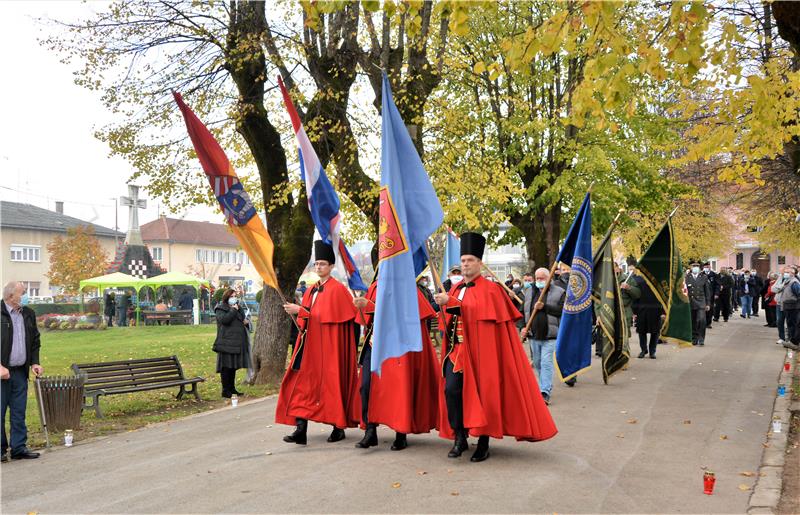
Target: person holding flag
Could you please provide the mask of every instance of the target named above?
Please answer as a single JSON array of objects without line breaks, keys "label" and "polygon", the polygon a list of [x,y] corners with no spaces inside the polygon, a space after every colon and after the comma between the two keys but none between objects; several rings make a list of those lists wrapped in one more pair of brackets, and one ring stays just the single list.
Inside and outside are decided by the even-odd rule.
[{"label": "person holding flag", "polygon": [[425,321],[435,315],[417,287],[415,278],[427,267],[426,241],[441,224],[444,216],[440,203],[400,114],[394,103],[388,78],[384,72],[382,94],[382,132],[381,187],[379,195],[378,269],[376,282],[368,293],[366,301],[356,301],[363,310],[373,302],[374,311],[364,324],[372,323],[362,362],[362,395],[370,397],[364,403],[363,421],[367,432],[357,447],[365,448],[378,444],[375,429],[380,422],[399,432],[392,449],[399,450],[407,446],[405,433],[427,433],[436,426],[438,381],[435,356]]},{"label": "person holding flag", "polygon": [[467,435],[477,436],[480,441],[470,461],[479,462],[489,458],[489,438],[514,437],[518,440],[537,441],[549,439],[558,432],[545,403],[522,346],[515,324],[521,315],[501,286],[481,276],[482,261],[486,240],[482,235],[470,232],[461,235],[460,249],[463,280],[446,293],[440,292],[435,297],[438,304],[443,307],[445,335],[442,351],[442,364],[445,380],[440,392],[440,437],[454,439],[454,444],[447,457],[456,458],[469,448]]},{"label": "person holding flag", "polygon": [[345,438],[345,428],[358,426],[359,397],[356,358],[357,351],[355,325],[356,312],[351,295],[347,288],[330,275],[336,260],[333,247],[318,239],[314,244],[315,257],[314,268],[320,279],[316,285],[306,290],[301,305],[290,303],[283,304],[288,315],[297,316],[300,329],[290,364],[282,381],[275,416],[276,423],[297,426],[293,433],[284,437],[285,442],[305,445],[307,441],[307,420],[334,426],[327,442],[336,442]]}]

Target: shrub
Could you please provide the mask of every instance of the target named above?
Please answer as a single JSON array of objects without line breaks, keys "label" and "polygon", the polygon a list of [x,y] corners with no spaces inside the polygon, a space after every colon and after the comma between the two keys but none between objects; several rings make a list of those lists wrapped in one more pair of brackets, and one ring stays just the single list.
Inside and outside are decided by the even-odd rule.
[{"label": "shrub", "polygon": [[263,295],[263,290],[264,289],[260,290],[256,293],[256,301],[260,306]]}]

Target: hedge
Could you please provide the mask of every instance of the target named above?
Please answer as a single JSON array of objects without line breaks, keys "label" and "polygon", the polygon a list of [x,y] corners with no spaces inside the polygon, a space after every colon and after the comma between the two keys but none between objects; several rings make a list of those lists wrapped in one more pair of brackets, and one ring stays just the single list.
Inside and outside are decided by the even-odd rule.
[{"label": "hedge", "polygon": [[41,304],[28,304],[28,307],[32,308],[38,316],[49,314],[69,314],[78,313],[81,311],[79,303],[59,303],[57,304],[51,303]]}]

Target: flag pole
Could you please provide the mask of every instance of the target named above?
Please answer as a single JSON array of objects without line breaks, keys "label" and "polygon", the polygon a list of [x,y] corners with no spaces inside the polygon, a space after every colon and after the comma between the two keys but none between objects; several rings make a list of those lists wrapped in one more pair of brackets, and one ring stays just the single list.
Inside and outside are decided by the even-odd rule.
[{"label": "flag pole", "polygon": [[433,261],[432,255],[430,251],[429,245],[427,239],[425,243],[427,254],[428,252],[429,267],[434,280],[434,283],[438,291],[443,292],[443,286],[441,280],[437,270],[436,271],[436,266],[432,266],[431,264]]},{"label": "flag pole", "polygon": [[680,206],[676,206],[670,214],[668,218],[672,218],[675,213],[676,213]]},{"label": "flag pole", "polygon": [[486,264],[482,262],[483,269],[487,271],[506,291],[509,295],[513,297],[515,300],[521,304],[523,304],[523,300],[522,300],[503,282],[490,270]]}]

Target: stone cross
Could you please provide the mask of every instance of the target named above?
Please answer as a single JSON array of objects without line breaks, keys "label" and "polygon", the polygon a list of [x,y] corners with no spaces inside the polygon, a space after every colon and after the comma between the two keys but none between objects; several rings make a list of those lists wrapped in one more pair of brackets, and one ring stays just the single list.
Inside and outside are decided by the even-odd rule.
[{"label": "stone cross", "polygon": [[129,224],[125,242],[126,245],[143,245],[143,241],[141,235],[138,218],[138,209],[146,209],[146,199],[138,199],[138,193],[139,187],[134,185],[129,184],[128,187],[129,196],[120,197],[120,206],[129,206]]}]

